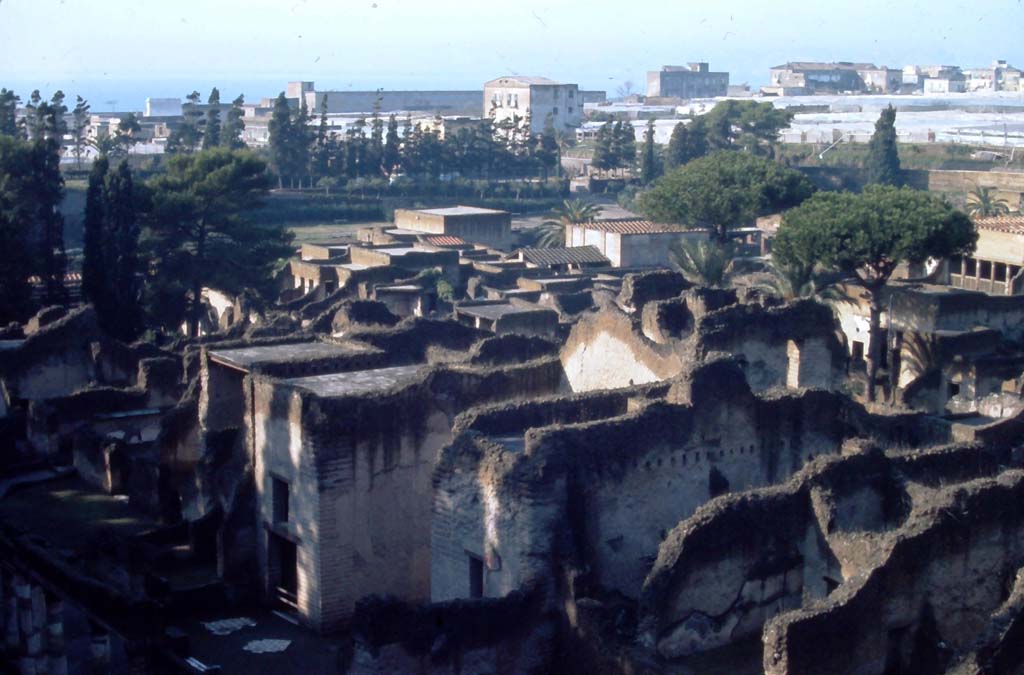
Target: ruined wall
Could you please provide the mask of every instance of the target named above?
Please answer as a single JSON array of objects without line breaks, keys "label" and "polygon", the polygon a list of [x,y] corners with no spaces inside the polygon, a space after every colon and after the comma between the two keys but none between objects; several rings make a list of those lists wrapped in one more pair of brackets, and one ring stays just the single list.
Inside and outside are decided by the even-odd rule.
[{"label": "ruined wall", "polygon": [[839,384],[845,371],[846,354],[836,336],[832,314],[826,306],[811,300],[804,300],[782,306],[766,308],[758,304],[737,304],[709,313],[700,320],[693,340],[696,353],[703,356],[715,351],[742,356],[747,380],[756,392],[776,386],[833,388]]},{"label": "ruined wall", "polygon": [[95,313],[91,306],[85,306],[72,312],[32,334],[16,349],[0,351],[0,374],[4,379],[11,397],[18,399],[43,399],[67,396],[97,380],[97,371],[92,352],[92,343],[102,337],[96,319]]},{"label": "ruined wall", "polygon": [[574,327],[563,348],[561,358],[566,377],[572,390],[578,392],[623,387],[665,380],[681,372],[684,365],[683,357],[670,345],[658,345],[637,332],[630,317],[620,312],[612,310],[584,317]]},{"label": "ruined wall", "polygon": [[1009,592],[1009,583],[1024,558],[1021,540],[1024,516],[1015,505],[1024,494],[1024,473],[1012,469],[995,478],[984,478],[917,497],[914,511],[904,526],[879,543],[876,564],[837,588],[826,602],[776,616],[765,628],[765,671],[770,675],[781,673],[836,673],[941,672],[954,651],[968,651],[987,627],[990,615],[1000,607]]},{"label": "ruined wall", "polygon": [[[783,481],[815,456],[836,452],[849,429],[844,398],[824,391],[759,399],[750,392],[736,363],[719,361],[699,367],[669,394],[669,402],[655,402],[623,416],[558,426],[558,419],[542,418],[525,409],[518,434],[512,416],[497,412],[466,421],[464,434],[443,455],[436,474],[433,598],[467,597],[470,557],[477,556],[486,563],[487,593],[505,591],[552,574],[542,561],[556,552],[587,567],[592,583],[636,598],[656,550],[666,533],[713,495]],[[567,400],[552,407],[564,421],[573,421]],[[575,397],[581,408],[593,405],[591,397]],[[557,424],[543,429],[528,429],[534,421]],[[626,405],[643,405],[639,397],[632,397]]]}]

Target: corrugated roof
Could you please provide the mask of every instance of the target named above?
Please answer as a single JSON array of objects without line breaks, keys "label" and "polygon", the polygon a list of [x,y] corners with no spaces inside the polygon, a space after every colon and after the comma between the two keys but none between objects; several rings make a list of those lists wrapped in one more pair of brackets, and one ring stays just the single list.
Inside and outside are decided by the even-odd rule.
[{"label": "corrugated roof", "polygon": [[536,265],[545,266],[572,264],[610,264],[609,260],[594,246],[581,246],[579,247],[555,248],[525,248],[520,250],[523,260]]},{"label": "corrugated roof", "polygon": [[625,234],[648,234],[672,232],[681,232],[687,229],[681,225],[665,223],[657,223],[646,220],[634,219],[618,219],[614,220],[607,220],[595,221],[583,224],[584,228],[598,231]]},{"label": "corrugated roof", "polygon": [[432,235],[428,236],[422,237],[422,241],[430,245],[439,246],[459,246],[469,244],[463,238],[452,235]]},{"label": "corrugated roof", "polygon": [[974,218],[973,221],[977,229],[1017,234],[1024,234],[1024,215],[1016,214],[981,218]]}]

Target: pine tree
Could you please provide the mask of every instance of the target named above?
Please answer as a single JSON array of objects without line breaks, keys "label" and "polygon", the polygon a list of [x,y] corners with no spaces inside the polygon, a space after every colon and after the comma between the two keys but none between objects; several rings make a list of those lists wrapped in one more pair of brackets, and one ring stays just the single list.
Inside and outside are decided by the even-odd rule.
[{"label": "pine tree", "polygon": [[32,146],[17,135],[0,134],[0,176],[5,177],[0,182],[0,326],[13,321],[23,321],[32,312],[31,287],[28,280],[34,269],[35,258],[31,253],[31,242],[35,225],[35,210],[32,206]]},{"label": "pine tree", "polygon": [[661,175],[661,166],[655,145],[655,127],[654,120],[650,119],[647,126],[641,171],[641,177],[642,181],[645,185],[651,183]]},{"label": "pine tree", "polygon": [[396,117],[392,114],[389,118],[383,151],[382,164],[385,173],[390,177],[400,163],[401,159],[400,152],[400,142]]},{"label": "pine tree", "polygon": [[231,109],[227,113],[226,119],[221,132],[221,145],[229,149],[241,149],[245,148],[245,144],[242,138],[244,131],[244,112],[242,108],[244,104],[244,95],[239,95],[232,103]]},{"label": "pine tree", "polygon": [[123,153],[129,153],[134,145],[140,141],[141,126],[135,113],[129,112],[119,123],[114,139],[123,149]]},{"label": "pine tree", "polygon": [[221,145],[220,95],[218,88],[214,87],[208,97],[206,115],[202,143],[202,149],[205,150]]},{"label": "pine tree", "polygon": [[93,162],[88,182],[83,224],[83,237],[82,292],[85,300],[92,303],[97,309],[108,300],[107,292],[109,285],[106,277],[109,267],[107,252],[106,220],[104,187],[109,165],[106,155],[102,155]]},{"label": "pine tree", "polygon": [[90,119],[90,107],[87,101],[79,95],[76,100],[76,104],[73,110],[72,143],[73,151],[78,167],[81,168],[82,162],[82,158],[84,154],[86,145],[86,137]]},{"label": "pine tree", "polygon": [[881,114],[875,125],[875,130],[869,142],[868,153],[865,164],[866,180],[867,184],[877,184],[898,186],[902,184],[902,179],[900,163],[897,146],[897,136],[895,128],[896,111],[890,104]]}]

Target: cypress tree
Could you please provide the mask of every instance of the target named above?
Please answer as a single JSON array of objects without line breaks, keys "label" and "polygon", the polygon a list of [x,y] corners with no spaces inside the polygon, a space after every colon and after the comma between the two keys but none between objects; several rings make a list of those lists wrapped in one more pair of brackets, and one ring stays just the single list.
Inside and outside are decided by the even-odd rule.
[{"label": "cypress tree", "polygon": [[0,136],[23,137],[23,130],[18,122],[16,114],[20,98],[12,91],[5,88],[0,89]]},{"label": "cypress tree", "polygon": [[244,95],[239,95],[232,103],[232,107],[227,113],[226,120],[221,132],[221,145],[230,149],[243,149],[245,146],[242,136],[244,131],[244,112],[242,109],[244,102]]},{"label": "cypress tree", "polygon": [[97,308],[107,301],[108,282],[106,276],[109,269],[109,261],[107,257],[107,241],[105,223],[105,203],[104,187],[109,165],[108,158],[104,155],[95,160],[89,176],[83,224],[83,239],[82,292],[85,300],[94,304]]},{"label": "cypress tree", "polygon": [[107,275],[108,293],[114,303],[105,319],[101,313],[100,321],[109,333],[122,340],[130,342],[135,340],[142,331],[141,290],[139,276],[138,242],[140,229],[137,218],[133,178],[127,160],[122,160],[115,171],[109,172],[106,180],[105,189],[108,241],[108,255],[111,262]]},{"label": "cypress tree", "polygon": [[382,163],[385,173],[390,177],[400,163],[401,159],[400,154],[400,142],[396,117],[392,114],[389,118],[387,127],[387,131],[384,144]]},{"label": "cypress tree", "polygon": [[221,145],[220,97],[218,88],[214,86],[208,98],[208,104],[202,142],[202,149],[205,150]]},{"label": "cypress tree", "polygon": [[649,119],[646,132],[642,166],[641,167],[641,177],[642,181],[645,185],[650,183],[660,176],[661,172],[661,167],[655,144],[655,128],[654,119]]},{"label": "cypress tree", "polygon": [[611,169],[614,165],[614,152],[612,144],[613,126],[611,122],[607,122],[600,127],[597,133],[592,163],[595,168],[603,172]]},{"label": "cypress tree", "polygon": [[637,155],[635,132],[633,125],[629,121],[625,121],[621,123],[619,131],[620,136],[619,143],[618,163],[620,167],[632,170],[636,163]]},{"label": "cypress tree", "polygon": [[666,159],[666,165],[670,170],[686,164],[694,159],[704,156],[708,150],[706,134],[706,126],[702,118],[696,118],[688,125],[682,122],[678,123],[673,131],[668,148]]},{"label": "cypress tree", "polygon": [[293,133],[291,112],[285,95],[282,91],[275,101],[271,119],[268,126],[271,163],[275,171],[278,175],[279,187],[283,187],[285,178],[294,181],[294,174],[291,173],[294,163],[291,159],[291,150]]},{"label": "cypress tree", "polygon": [[875,125],[875,130],[869,142],[868,153],[865,166],[867,184],[877,184],[899,186],[902,182],[901,169],[897,146],[897,136],[895,128],[896,111],[890,104],[881,114]]}]

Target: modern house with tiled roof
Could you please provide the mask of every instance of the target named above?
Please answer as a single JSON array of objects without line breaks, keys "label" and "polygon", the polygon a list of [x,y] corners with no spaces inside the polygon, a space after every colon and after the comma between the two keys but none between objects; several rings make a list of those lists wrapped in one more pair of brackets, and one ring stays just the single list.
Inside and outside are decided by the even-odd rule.
[{"label": "modern house with tiled roof", "polygon": [[977,247],[973,255],[951,259],[948,264],[949,282],[952,286],[999,295],[1024,295],[1024,214],[1012,214],[993,217],[973,219],[978,235]]},{"label": "modern house with tiled roof", "polygon": [[709,234],[703,230],[690,230],[678,224],[657,223],[645,220],[629,219],[596,221],[566,226],[566,247],[592,246],[608,259],[614,267],[653,267],[670,265],[670,249],[673,244],[685,240],[705,240]]}]

